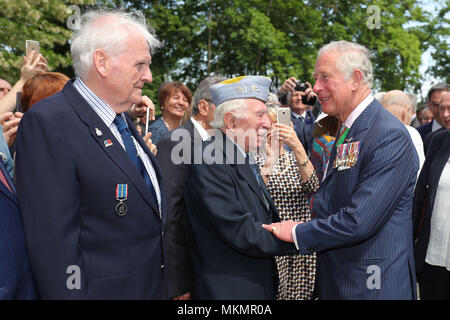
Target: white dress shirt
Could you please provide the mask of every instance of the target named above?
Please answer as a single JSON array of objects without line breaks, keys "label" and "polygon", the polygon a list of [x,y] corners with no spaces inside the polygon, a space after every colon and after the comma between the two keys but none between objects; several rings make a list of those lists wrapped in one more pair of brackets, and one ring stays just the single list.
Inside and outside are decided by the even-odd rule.
[{"label": "white dress shirt", "polygon": [[450,271],[450,200],[449,196],[450,192],[450,158],[449,158],[443,170],[438,183],[431,219],[430,237],[425,261],[431,265],[444,267]]},{"label": "white dress shirt", "polygon": [[[73,84],[77,90],[110,130],[126,152],[122,137],[116,126],[113,122],[116,116],[115,111],[103,100],[87,87],[85,83],[78,77],[77,77]],[[132,135],[132,137],[138,155],[141,159],[144,165],[154,187],[158,202],[159,210],[161,213],[161,193],[156,173],[148,156]],[[123,113],[121,116],[124,117]]]}]

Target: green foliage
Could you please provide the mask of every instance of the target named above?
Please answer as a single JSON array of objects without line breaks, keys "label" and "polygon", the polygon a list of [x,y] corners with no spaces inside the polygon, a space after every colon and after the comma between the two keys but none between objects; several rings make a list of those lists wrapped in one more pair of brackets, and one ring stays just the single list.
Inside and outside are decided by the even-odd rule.
[{"label": "green foliage", "polygon": [[[449,81],[448,11],[450,1],[427,1],[441,6],[439,12],[427,12],[420,0],[366,0],[357,2],[346,0],[197,0],[155,0],[151,1],[137,0],[79,0],[75,1],[43,0],[0,0],[0,76],[13,83],[18,79],[20,65],[24,51],[25,40],[32,39],[41,41],[41,50],[49,62],[49,69],[73,76],[69,46],[71,32],[66,25],[68,17],[74,13],[67,9],[70,4],[77,4],[84,10],[91,5],[142,10],[165,46],[152,57],[153,82],[145,86],[144,91],[153,101],[157,101],[157,90],[164,81],[172,80],[184,82],[193,92],[202,78],[214,73],[231,77],[246,74],[260,74],[272,77],[274,89],[290,76],[312,83],[312,74],[318,49],[327,42],[344,39],[358,42],[368,47],[373,55],[375,78],[374,90],[408,89],[418,92],[425,77],[418,72],[423,53],[428,49],[435,62],[428,71],[428,75]],[[374,15],[369,6],[378,6],[380,17],[380,27],[368,27],[368,22]]]}]

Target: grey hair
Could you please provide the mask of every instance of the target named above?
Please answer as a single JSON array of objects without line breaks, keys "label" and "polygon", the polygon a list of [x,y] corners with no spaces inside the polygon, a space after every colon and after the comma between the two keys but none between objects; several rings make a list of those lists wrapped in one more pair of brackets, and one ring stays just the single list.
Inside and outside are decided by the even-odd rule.
[{"label": "grey hair", "polygon": [[218,129],[226,127],[225,126],[224,118],[227,113],[231,112],[236,119],[241,119],[245,117],[244,111],[248,108],[247,107],[246,99],[232,99],[226,101],[222,103],[217,106],[214,115],[214,121],[210,122],[211,127]]},{"label": "grey hair", "polygon": [[73,60],[73,66],[76,75],[82,78],[86,77],[92,65],[93,61],[92,57],[94,50],[100,48],[109,54],[115,54],[119,53],[125,49],[125,42],[130,33],[139,33],[146,39],[151,55],[158,48],[163,46],[155,34],[154,29],[147,25],[143,14],[139,10],[132,13],[128,13],[122,10],[95,10],[87,12],[81,16],[81,21],[80,28],[75,33],[71,45],[71,52]]},{"label": "grey hair", "polygon": [[342,40],[340,41],[334,41],[322,47],[317,54],[319,58],[324,52],[331,51],[339,52],[339,56],[336,62],[336,67],[344,76],[345,80],[349,80],[355,69],[360,70],[363,76],[363,83],[371,88],[373,84],[373,68],[370,60],[371,54],[367,48],[359,44]]},{"label": "grey hair", "polygon": [[430,101],[432,93],[436,91],[450,91],[450,84],[444,83],[440,83],[433,85],[429,90],[427,96],[428,101]]},{"label": "grey hair", "polygon": [[213,76],[206,77],[205,79],[201,81],[194,94],[193,101],[192,114],[195,115],[199,113],[198,105],[200,101],[201,100],[212,101],[212,99],[209,88],[213,85],[220,82],[227,80],[228,78],[221,76],[217,75],[213,75]]}]

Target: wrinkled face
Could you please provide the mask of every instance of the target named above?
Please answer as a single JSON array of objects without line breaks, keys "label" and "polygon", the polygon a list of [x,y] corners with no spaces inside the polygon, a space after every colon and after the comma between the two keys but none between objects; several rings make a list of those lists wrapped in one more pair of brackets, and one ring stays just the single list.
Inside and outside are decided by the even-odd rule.
[{"label": "wrinkled face", "polygon": [[125,106],[125,112],[133,105],[141,102],[142,90],[145,82],[152,82],[152,75],[149,66],[151,62],[151,58],[147,42],[141,35],[130,35],[125,46],[125,50],[115,55],[110,57],[110,68],[107,80],[110,88],[111,95],[110,99],[114,105]]},{"label": "wrinkled face", "polygon": [[261,101],[257,99],[246,99],[247,107],[244,112],[243,118],[235,120],[235,133],[237,136],[237,144],[246,152],[256,152],[264,143],[266,139],[267,133],[271,126],[270,121],[266,113],[267,109],[266,105]]},{"label": "wrinkled face", "polygon": [[441,100],[439,107],[439,113],[442,124],[446,129],[450,129],[450,93],[445,93],[447,94],[444,94]]},{"label": "wrinkled face", "polygon": [[446,91],[441,90],[437,90],[432,93],[430,97],[430,101],[428,102],[428,106],[431,111],[433,114],[434,120],[435,120],[440,124],[442,125],[440,117],[439,108],[439,104],[444,93],[445,95]]},{"label": "wrinkled face", "polygon": [[353,79],[345,80],[343,74],[337,69],[336,64],[338,57],[338,53],[333,51],[327,51],[322,53],[317,60],[314,73],[315,85],[314,83],[313,91],[318,95],[318,100],[322,106],[323,112],[345,120],[349,113],[349,108],[351,108],[352,85]]},{"label": "wrinkled face", "polygon": [[188,98],[183,94],[181,90],[177,89],[173,90],[163,107],[163,114],[182,119],[186,109],[188,108],[189,104]]}]

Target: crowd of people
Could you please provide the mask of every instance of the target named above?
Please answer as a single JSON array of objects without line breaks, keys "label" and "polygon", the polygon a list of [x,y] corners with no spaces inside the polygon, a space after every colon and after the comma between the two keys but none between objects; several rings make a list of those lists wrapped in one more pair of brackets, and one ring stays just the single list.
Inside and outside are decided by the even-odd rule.
[{"label": "crowd of people", "polygon": [[[193,93],[182,82],[164,82],[158,90],[159,118],[153,101],[141,93],[144,84],[152,81],[151,61],[161,42],[141,17],[121,11],[94,11],[85,12],[70,44],[75,77],[48,71],[46,58],[33,51],[23,60],[20,80],[13,86],[0,78],[0,267],[0,299],[229,299],[307,300],[317,299],[450,299],[450,84],[440,83],[430,87],[426,107],[418,108],[415,95],[400,90],[372,93],[373,71],[368,48],[348,41],[334,41],[319,49],[314,71],[314,85],[289,76],[274,95],[269,77],[251,75],[229,78],[214,74],[203,79]],[[290,124],[281,122],[281,113],[289,110]]]}]

